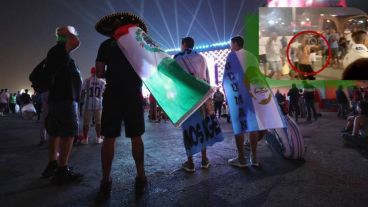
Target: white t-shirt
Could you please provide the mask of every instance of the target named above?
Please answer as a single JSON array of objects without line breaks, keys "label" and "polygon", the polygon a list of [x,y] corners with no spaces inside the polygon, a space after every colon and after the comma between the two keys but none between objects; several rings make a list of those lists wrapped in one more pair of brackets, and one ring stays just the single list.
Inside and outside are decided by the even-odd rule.
[{"label": "white t-shirt", "polygon": [[102,79],[98,78],[94,75],[84,81],[82,88],[86,93],[85,106],[87,110],[101,110],[102,108],[102,95],[105,89],[106,82]]},{"label": "white t-shirt", "polygon": [[345,68],[350,64],[356,60],[362,58],[368,58],[368,50],[366,46],[362,44],[354,44],[350,49],[344,58],[343,63],[343,67]]},{"label": "white t-shirt", "polygon": [[294,41],[290,46],[290,48],[289,53],[290,51],[289,57],[291,57],[293,62],[297,62],[299,61],[297,53],[298,49],[301,44],[302,43],[300,43],[296,41]]},{"label": "white t-shirt", "polygon": [[281,61],[281,51],[280,51],[282,48],[281,42],[278,40],[272,40],[270,44],[266,46],[267,54],[267,60],[270,61]]},{"label": "white t-shirt", "polygon": [[263,37],[264,38],[260,38],[259,41],[259,55],[263,55],[266,54],[266,49],[267,39]]},{"label": "white t-shirt", "polygon": [[0,103],[8,103],[10,95],[8,94],[10,93],[5,92],[3,93],[1,93],[0,96]]}]

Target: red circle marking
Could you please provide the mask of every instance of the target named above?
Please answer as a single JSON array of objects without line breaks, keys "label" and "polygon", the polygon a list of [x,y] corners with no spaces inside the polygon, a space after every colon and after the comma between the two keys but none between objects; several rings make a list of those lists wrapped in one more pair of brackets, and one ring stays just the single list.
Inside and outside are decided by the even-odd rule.
[{"label": "red circle marking", "polygon": [[[332,57],[332,53],[330,45],[325,37],[321,34],[315,31],[302,31],[300,32],[299,32],[295,35],[292,38],[289,42],[287,47],[286,54],[289,65],[291,66],[293,70],[302,75],[307,76],[315,75],[319,73],[325,69],[329,65],[331,57]],[[299,36],[308,33],[313,33],[311,34],[317,35],[323,39],[328,47],[328,57],[325,63],[322,67],[322,68],[317,71],[310,73],[304,72],[302,71],[294,65],[293,64],[290,59],[289,54],[290,47],[294,40]]]}]

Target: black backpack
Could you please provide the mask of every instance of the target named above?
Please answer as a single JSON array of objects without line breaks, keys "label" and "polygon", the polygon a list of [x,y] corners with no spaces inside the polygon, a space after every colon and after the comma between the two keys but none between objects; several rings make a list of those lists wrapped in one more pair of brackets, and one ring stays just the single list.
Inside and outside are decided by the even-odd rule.
[{"label": "black backpack", "polygon": [[29,79],[32,84],[31,86],[32,86],[35,91],[35,92],[40,93],[48,91],[49,88],[51,84],[51,79],[48,74],[47,68],[46,59],[44,59],[35,67],[29,76]]}]

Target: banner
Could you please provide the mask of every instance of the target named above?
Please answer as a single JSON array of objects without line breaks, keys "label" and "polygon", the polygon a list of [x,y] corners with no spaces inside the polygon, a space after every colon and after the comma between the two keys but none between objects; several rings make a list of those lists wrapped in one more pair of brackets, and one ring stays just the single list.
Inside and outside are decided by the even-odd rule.
[{"label": "banner", "polygon": [[252,54],[242,49],[236,52],[231,52],[228,56],[225,67],[223,82],[224,89],[230,113],[234,134],[238,134],[246,132],[258,131],[266,129],[285,128],[284,118],[282,118],[278,104],[271,91],[264,77],[260,72],[257,60]]},{"label": "banner", "polygon": [[224,139],[219,123],[215,115],[212,115],[203,117],[200,109],[193,114],[182,124],[184,144],[186,150],[187,156],[190,156],[200,152],[208,146],[212,146],[214,143],[223,141]]},{"label": "banner", "polygon": [[141,29],[134,25],[125,25],[116,30],[114,36],[120,48],[138,75],[157,101],[157,102],[164,111],[175,126],[179,126],[206,101],[214,93],[214,89],[206,83],[195,78],[184,71],[175,60],[158,47],[152,39]]}]

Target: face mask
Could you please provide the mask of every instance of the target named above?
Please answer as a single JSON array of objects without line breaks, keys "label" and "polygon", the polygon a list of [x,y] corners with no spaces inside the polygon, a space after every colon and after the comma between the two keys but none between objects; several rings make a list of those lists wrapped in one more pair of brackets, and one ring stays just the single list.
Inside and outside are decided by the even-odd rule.
[{"label": "face mask", "polygon": [[57,42],[63,42],[63,43],[67,42],[68,38],[64,36],[57,36]]}]

